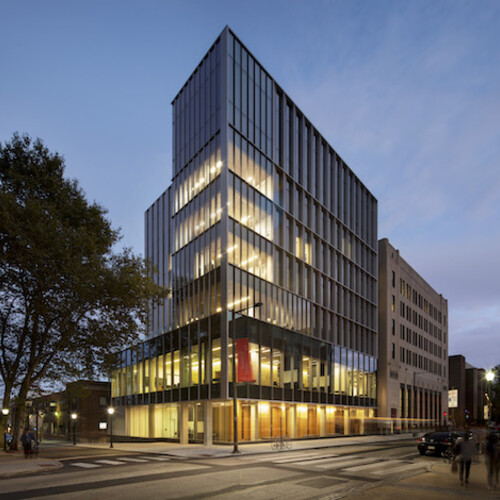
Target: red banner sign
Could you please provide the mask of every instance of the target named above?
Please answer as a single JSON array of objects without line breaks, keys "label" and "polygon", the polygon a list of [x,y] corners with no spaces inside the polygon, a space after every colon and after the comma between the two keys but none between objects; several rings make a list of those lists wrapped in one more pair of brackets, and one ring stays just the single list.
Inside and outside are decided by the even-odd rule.
[{"label": "red banner sign", "polygon": [[249,347],[249,342],[248,338],[242,338],[236,340],[237,363],[237,382],[254,382],[255,380],[253,376],[252,369]]}]

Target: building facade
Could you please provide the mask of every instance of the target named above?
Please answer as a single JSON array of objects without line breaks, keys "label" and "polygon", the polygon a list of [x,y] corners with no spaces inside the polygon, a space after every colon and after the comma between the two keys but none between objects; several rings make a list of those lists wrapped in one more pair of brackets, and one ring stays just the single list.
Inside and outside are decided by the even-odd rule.
[{"label": "building facade", "polygon": [[455,428],[462,428],[465,426],[466,404],[466,397],[467,393],[466,386],[466,361],[464,355],[453,355],[449,357],[449,391],[456,391],[456,406],[451,407],[449,408],[450,424]]},{"label": "building facade", "polygon": [[434,427],[446,424],[448,408],[448,309],[447,300],[433,289],[400,255],[399,251],[393,247],[387,239],[381,239],[378,244],[379,260],[379,352],[378,379],[378,411],[380,419],[387,418],[386,428],[396,432],[419,428]]},{"label": "building facade", "polygon": [[449,386],[450,390],[456,390],[458,399],[456,408],[450,408],[450,422],[454,427],[461,428],[476,425],[481,425],[485,423],[487,419],[488,407],[488,388],[486,378],[486,371],[481,368],[477,368],[467,363],[463,355],[454,355],[449,357]]},{"label": "building facade", "polygon": [[237,391],[238,438],[244,441],[257,441],[284,434],[296,438],[368,433],[375,420],[377,351],[377,201],[324,138],[229,28],[225,28],[173,101],[173,183],[146,212],[146,254],[155,266],[155,280],[172,291],[168,300],[151,308],[151,335],[140,347],[125,351],[112,378],[112,402],[118,408],[116,430],[123,435],[209,443],[232,441],[232,399],[235,386]]},{"label": "building facade", "polygon": [[[64,439],[90,442],[105,441],[109,440],[108,431],[108,424],[109,416],[107,412],[109,405],[110,383],[106,382],[81,380],[74,382],[68,383],[64,391],[53,393],[36,398],[30,401],[28,412],[30,428],[36,431],[39,440],[50,439]],[[71,419],[71,413],[77,414],[76,420]]]}]

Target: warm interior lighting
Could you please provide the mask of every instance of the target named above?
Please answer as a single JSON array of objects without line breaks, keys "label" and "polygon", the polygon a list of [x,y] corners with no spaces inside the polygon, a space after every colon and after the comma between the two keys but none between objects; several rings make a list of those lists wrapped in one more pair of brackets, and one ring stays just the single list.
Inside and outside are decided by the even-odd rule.
[{"label": "warm interior lighting", "polygon": [[270,407],[268,403],[259,403],[259,411],[262,412],[266,413],[269,412]]},{"label": "warm interior lighting", "polygon": [[216,167],[220,169],[221,168],[223,164],[222,161],[219,161],[216,163]]},{"label": "warm interior lighting", "polygon": [[113,415],[115,412],[115,408],[111,407],[110,406],[107,410],[107,411],[109,415]]},{"label": "warm interior lighting", "polygon": [[253,261],[257,259],[258,257],[259,256],[255,255],[245,261],[241,262],[241,266],[244,266]]},{"label": "warm interior lighting", "polygon": [[222,308],[221,307],[217,307],[216,312],[221,312],[222,310]]},{"label": "warm interior lighting", "polygon": [[9,414],[9,409],[7,408],[2,408],[2,413],[5,417],[6,416]]},{"label": "warm interior lighting", "polygon": [[71,418],[72,420],[76,420],[78,417],[77,413],[71,413]]},{"label": "warm interior lighting", "polygon": [[232,303],[228,304],[228,309],[233,309],[233,307],[249,300],[250,298],[250,296],[248,296],[237,300]]}]

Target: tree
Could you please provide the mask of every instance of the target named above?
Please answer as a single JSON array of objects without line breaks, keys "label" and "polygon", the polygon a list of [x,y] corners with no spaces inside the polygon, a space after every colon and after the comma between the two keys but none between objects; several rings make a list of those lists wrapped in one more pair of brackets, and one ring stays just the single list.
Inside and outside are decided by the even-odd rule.
[{"label": "tree", "polygon": [[10,143],[0,144],[0,375],[4,384],[4,408],[15,399],[14,436],[20,436],[26,412],[26,400],[31,389],[48,380],[62,380],[76,376],[94,377],[108,371],[113,354],[136,341],[145,329],[148,305],[165,297],[167,291],[159,287],[149,278],[146,262],[127,249],[118,252],[113,248],[120,238],[119,231],[112,228],[104,209],[96,203],[88,203],[76,180],[64,179],[64,159],[57,154],[50,153],[40,140],[14,134]]}]

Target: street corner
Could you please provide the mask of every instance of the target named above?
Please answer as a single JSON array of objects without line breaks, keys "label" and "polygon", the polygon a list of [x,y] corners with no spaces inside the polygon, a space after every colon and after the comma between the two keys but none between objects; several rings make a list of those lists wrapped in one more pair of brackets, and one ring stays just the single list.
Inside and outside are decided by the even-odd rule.
[{"label": "street corner", "polygon": [[7,479],[17,477],[26,476],[55,471],[63,467],[61,462],[54,460],[41,459],[27,460],[17,458],[10,460],[0,460],[0,479]]}]

